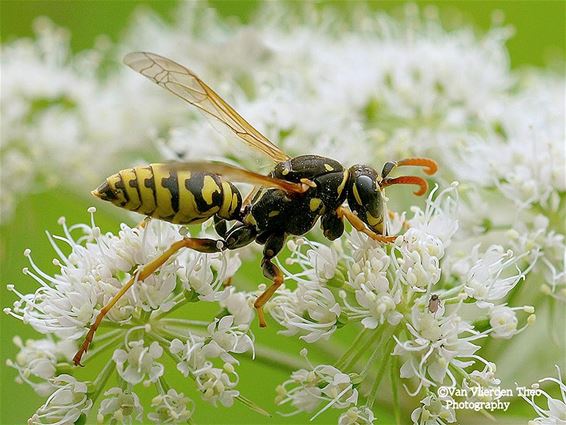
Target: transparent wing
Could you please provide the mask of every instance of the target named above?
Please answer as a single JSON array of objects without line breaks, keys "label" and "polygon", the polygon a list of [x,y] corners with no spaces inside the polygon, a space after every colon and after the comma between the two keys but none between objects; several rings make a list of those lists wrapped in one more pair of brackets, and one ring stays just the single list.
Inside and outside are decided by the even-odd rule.
[{"label": "transparent wing", "polygon": [[217,174],[226,177],[235,182],[249,183],[256,186],[276,188],[289,192],[298,193],[303,193],[310,187],[306,184],[302,183],[296,183],[263,175],[237,167],[223,163],[204,161],[192,161],[190,162],[176,162],[159,164],[169,169],[195,172],[203,172]]},{"label": "transparent wing", "polygon": [[241,139],[250,146],[262,152],[275,161],[279,162],[290,159],[284,152],[253,127],[214,91],[189,69],[171,60],[156,54],[145,52],[134,52],[127,54],[124,58],[124,63],[136,71],[140,73],[158,85],[198,108],[206,114],[215,118],[224,124]]}]

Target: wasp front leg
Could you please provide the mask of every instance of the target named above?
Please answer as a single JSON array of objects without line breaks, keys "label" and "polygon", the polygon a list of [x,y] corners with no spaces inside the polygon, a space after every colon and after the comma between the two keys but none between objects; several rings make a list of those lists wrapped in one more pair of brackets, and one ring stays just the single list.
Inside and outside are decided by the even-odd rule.
[{"label": "wasp front leg", "polygon": [[367,235],[372,239],[382,243],[390,243],[395,242],[396,236],[386,236],[378,234],[374,232],[367,228],[366,224],[356,215],[351,211],[345,207],[341,206],[336,210],[338,218],[346,218],[355,229]]},{"label": "wasp front leg", "polygon": [[271,235],[267,238],[263,252],[262,267],[264,276],[272,280],[272,284],[256,299],[254,306],[257,310],[259,323],[260,327],[266,327],[266,324],[263,311],[263,307],[281,285],[284,280],[283,274],[279,268],[271,261],[283,248],[286,237],[284,233],[277,233]]}]

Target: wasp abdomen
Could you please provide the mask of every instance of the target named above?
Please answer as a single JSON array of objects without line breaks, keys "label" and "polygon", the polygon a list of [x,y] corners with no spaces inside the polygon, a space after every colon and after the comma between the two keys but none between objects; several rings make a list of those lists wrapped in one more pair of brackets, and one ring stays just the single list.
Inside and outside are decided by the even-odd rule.
[{"label": "wasp abdomen", "polygon": [[109,177],[93,194],[120,207],[156,218],[179,224],[199,223],[205,221],[216,214],[224,219],[233,219],[238,216],[242,201],[240,193],[234,185],[217,174],[202,172],[192,172],[185,170],[179,170],[167,164],[150,164],[152,165],[123,170]]}]

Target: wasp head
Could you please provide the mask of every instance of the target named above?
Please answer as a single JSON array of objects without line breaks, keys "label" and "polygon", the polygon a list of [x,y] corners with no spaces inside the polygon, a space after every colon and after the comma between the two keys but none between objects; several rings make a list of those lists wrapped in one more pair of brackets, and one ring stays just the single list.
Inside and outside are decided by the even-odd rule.
[{"label": "wasp head", "polygon": [[364,165],[355,165],[349,168],[350,188],[348,192],[348,204],[351,210],[365,223],[374,231],[379,234],[384,234],[385,229],[384,224],[384,217],[386,212],[385,199],[380,184],[381,178],[375,169],[369,167]]}]

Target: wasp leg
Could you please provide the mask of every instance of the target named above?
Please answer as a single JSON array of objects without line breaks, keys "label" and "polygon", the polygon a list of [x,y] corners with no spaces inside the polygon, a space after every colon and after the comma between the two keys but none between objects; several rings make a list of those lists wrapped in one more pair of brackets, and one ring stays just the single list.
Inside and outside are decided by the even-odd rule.
[{"label": "wasp leg", "polygon": [[254,303],[254,307],[256,308],[260,327],[266,327],[266,324],[263,311],[263,307],[283,282],[284,278],[282,272],[276,265],[272,263],[271,259],[279,253],[283,247],[286,237],[284,233],[276,233],[278,234],[273,234],[267,238],[263,252],[262,267],[264,276],[272,280],[272,284],[258,297]]},{"label": "wasp leg", "polygon": [[324,236],[328,239],[332,241],[338,238],[343,235],[344,229],[344,224],[343,220],[340,216],[339,218],[336,210],[332,210],[322,216],[321,221],[321,227],[323,231]]},{"label": "wasp leg", "polygon": [[190,248],[200,252],[209,253],[219,252],[225,248],[225,243],[219,240],[192,238],[185,238],[172,244],[165,252],[142,267],[114,296],[100,311],[90,328],[80,348],[73,358],[73,362],[75,366],[79,365],[83,354],[87,351],[97,329],[105,316],[116,303],[128,290],[132,286],[137,282],[141,282],[151,275],[169,259],[173,255],[182,248]]},{"label": "wasp leg", "polygon": [[352,211],[342,206],[336,210],[338,218],[346,218],[351,224],[355,229],[366,234],[371,238],[379,242],[384,243],[390,243],[395,242],[396,236],[386,236],[378,234],[368,229],[363,221],[356,215]]},{"label": "wasp leg", "polygon": [[214,219],[214,227],[216,232],[221,238],[225,239],[227,231],[227,221],[215,214]]}]

